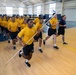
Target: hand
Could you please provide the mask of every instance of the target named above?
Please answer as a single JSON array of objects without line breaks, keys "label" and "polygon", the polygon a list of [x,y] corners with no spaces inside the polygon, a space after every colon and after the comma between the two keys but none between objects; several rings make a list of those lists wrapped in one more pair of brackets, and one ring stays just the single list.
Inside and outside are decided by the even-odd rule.
[{"label": "hand", "polygon": [[24,47],[24,44],[22,43],[19,44]]},{"label": "hand", "polygon": [[64,28],[66,28],[66,25],[64,25]]},{"label": "hand", "polygon": [[57,21],[56,25],[60,24],[58,23]]},{"label": "hand", "polygon": [[38,32],[39,35],[41,31],[41,30],[36,31]]},{"label": "hand", "polygon": [[24,44],[24,47],[28,46],[26,45],[28,44]]},{"label": "hand", "polygon": [[45,31],[41,29],[41,32],[43,32]]}]

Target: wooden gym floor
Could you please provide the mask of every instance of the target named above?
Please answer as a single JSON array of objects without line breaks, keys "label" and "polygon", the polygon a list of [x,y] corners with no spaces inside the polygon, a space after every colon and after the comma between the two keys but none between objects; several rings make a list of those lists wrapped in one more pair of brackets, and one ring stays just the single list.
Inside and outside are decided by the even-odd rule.
[{"label": "wooden gym floor", "polygon": [[[30,60],[31,66],[30,68],[27,67],[24,62],[26,60],[21,57],[20,59],[17,54],[16,56],[6,67],[4,66],[7,61],[22,47],[18,44],[17,45],[17,50],[13,50],[12,48],[12,44],[8,44],[6,40],[6,42],[0,42],[0,75],[76,75],[76,28],[69,28],[71,29],[66,29],[66,42],[68,42],[68,45],[64,45],[62,44],[62,40],[61,36],[57,37],[57,45],[58,45],[60,49],[58,50],[53,49],[53,42],[51,37],[49,40],[48,40],[46,45],[45,46],[43,45],[42,47],[44,52],[43,53],[43,54],[38,51],[38,43],[35,43],[35,51],[33,55],[33,58]],[[45,34],[44,35],[45,37]]]}]

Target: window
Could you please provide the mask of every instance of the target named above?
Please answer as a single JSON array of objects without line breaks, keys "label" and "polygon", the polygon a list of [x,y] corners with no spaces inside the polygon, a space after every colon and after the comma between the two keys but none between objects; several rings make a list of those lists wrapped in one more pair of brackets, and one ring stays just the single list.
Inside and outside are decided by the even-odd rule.
[{"label": "window", "polygon": [[56,6],[56,3],[52,3],[54,4],[50,4],[49,7],[49,13],[50,15],[54,13],[56,9],[55,10]]},{"label": "window", "polygon": [[13,8],[11,7],[6,7],[6,14],[8,15],[12,15],[13,13]]},{"label": "window", "polygon": [[23,14],[23,8],[19,8],[19,15],[22,16]]},{"label": "window", "polygon": [[37,15],[41,14],[41,6],[37,6]]},{"label": "window", "polygon": [[28,14],[32,14],[32,7],[28,7]]}]

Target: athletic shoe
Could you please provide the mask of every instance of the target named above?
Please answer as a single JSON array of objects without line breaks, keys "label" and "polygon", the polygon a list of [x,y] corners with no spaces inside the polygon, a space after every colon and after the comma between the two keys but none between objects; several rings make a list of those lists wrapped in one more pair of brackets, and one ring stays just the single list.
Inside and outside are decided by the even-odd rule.
[{"label": "athletic shoe", "polygon": [[13,46],[14,51],[16,48],[16,46]]},{"label": "athletic shoe", "polygon": [[28,67],[32,67],[31,66],[29,62],[25,62],[25,63]]},{"label": "athletic shoe", "polygon": [[45,41],[44,39],[43,42],[44,46],[46,42]]},{"label": "athletic shoe", "polygon": [[62,44],[67,44],[65,45],[69,44],[65,42]]},{"label": "athletic shoe", "polygon": [[20,49],[19,53],[19,58],[20,56],[21,58],[22,54],[20,54],[20,52],[22,52]]},{"label": "athletic shoe", "polygon": [[56,46],[52,46],[54,47],[53,48],[58,49],[60,48]]},{"label": "athletic shoe", "polygon": [[43,53],[42,49],[39,49],[40,52]]},{"label": "athletic shoe", "polygon": [[10,40],[8,40],[8,43],[10,43]]}]

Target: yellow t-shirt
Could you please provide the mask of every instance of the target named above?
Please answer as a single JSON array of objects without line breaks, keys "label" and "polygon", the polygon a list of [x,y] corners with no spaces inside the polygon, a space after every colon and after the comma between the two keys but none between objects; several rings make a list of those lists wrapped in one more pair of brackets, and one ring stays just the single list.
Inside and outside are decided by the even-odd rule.
[{"label": "yellow t-shirt", "polygon": [[4,26],[4,22],[3,19],[0,23],[3,28]]},{"label": "yellow t-shirt", "polygon": [[[29,45],[32,44],[34,40],[34,38],[31,37],[36,33],[36,30],[35,27],[29,28],[28,26],[26,27],[19,32],[18,37],[22,38],[22,41],[25,44]],[[31,38],[32,38],[32,39]],[[31,40],[30,39],[31,39]],[[30,41],[29,40],[30,40]],[[29,42],[28,41],[29,41]],[[28,43],[27,43],[28,42]]]},{"label": "yellow t-shirt", "polygon": [[22,27],[21,26],[24,20],[22,19],[18,19],[18,27]]},{"label": "yellow t-shirt", "polygon": [[3,21],[6,21],[6,16],[4,16]]},{"label": "yellow t-shirt", "polygon": [[37,31],[41,29],[42,28],[42,24],[38,23],[35,25],[35,27]]},{"label": "yellow t-shirt", "polygon": [[21,26],[21,30],[27,26],[27,24],[22,24]]},{"label": "yellow t-shirt", "polygon": [[2,23],[2,19],[0,17],[0,26]]},{"label": "yellow t-shirt", "polygon": [[40,20],[41,19],[37,18],[33,21],[35,24],[40,22]]},{"label": "yellow t-shirt", "polygon": [[8,21],[3,21],[3,26],[6,28],[8,28]]},{"label": "yellow t-shirt", "polygon": [[[57,23],[58,23],[58,19],[56,18],[54,18],[50,20],[50,22],[52,29],[56,29]],[[55,26],[55,24],[56,24],[56,25]]]},{"label": "yellow t-shirt", "polygon": [[10,22],[8,25],[8,30],[11,30],[11,32],[15,32],[18,31],[18,23],[16,22]]},{"label": "yellow t-shirt", "polygon": [[12,22],[12,20],[13,19],[9,18],[8,22]]}]

